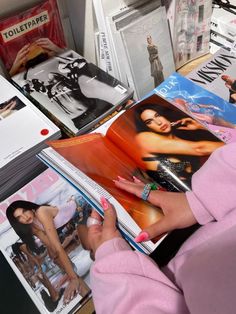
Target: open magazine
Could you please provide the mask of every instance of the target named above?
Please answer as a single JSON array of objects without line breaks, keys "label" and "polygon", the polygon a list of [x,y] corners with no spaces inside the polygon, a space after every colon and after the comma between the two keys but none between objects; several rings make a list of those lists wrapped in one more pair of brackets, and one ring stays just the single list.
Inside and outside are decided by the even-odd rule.
[{"label": "open magazine", "polygon": [[[188,191],[191,187],[191,178],[193,173],[200,168],[212,151],[224,144],[201,124],[156,94],[153,94],[135,105],[120,115],[110,126],[105,136],[96,133],[79,136],[75,138],[57,141],[52,141],[48,143],[50,147],[42,151],[39,156],[44,162],[57,171],[79,190],[102,215],[102,210],[99,204],[101,196],[105,196],[117,209],[119,225],[128,237],[129,241],[134,244],[133,239],[142,229],[159,220],[162,216],[161,210],[135,196],[121,190],[116,187],[113,180],[120,176],[130,180],[135,176],[145,182],[154,181],[169,191]],[[140,246],[146,254],[153,251],[159,242],[155,241],[147,241]]]},{"label": "open magazine", "polygon": [[[92,264],[89,251],[84,249],[82,243],[82,239],[86,232],[86,220],[91,210],[91,206],[86,202],[80,193],[64,180],[55,172],[55,171],[47,169],[15,193],[4,200],[0,203],[0,249],[10,266],[36,306],[40,313],[60,313],[65,314],[74,312],[86,302],[90,296],[90,282],[89,271]],[[59,208],[63,211],[61,226],[57,228],[58,236],[63,247],[71,262],[76,273],[86,284],[87,290],[73,298],[68,304],[63,304],[63,295],[69,279],[64,270],[62,270],[56,260],[51,257],[49,248],[38,237],[34,236],[35,245],[37,246],[37,251],[32,251],[23,239],[17,233],[22,229],[13,229],[6,215],[7,208],[15,201],[21,201],[32,202],[41,205],[45,204]],[[75,212],[68,216],[70,205],[74,202],[76,206]],[[14,225],[13,221],[10,222]]]}]

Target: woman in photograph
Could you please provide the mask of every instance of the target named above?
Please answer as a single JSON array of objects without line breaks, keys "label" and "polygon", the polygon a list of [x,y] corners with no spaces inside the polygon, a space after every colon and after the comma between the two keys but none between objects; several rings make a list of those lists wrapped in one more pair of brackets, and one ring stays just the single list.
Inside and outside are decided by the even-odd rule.
[{"label": "woman in photograph", "polygon": [[159,57],[158,49],[156,45],[154,43],[153,45],[152,37],[153,36],[149,35],[147,37],[147,44],[148,42],[147,49],[149,54],[149,58],[151,69],[151,75],[154,79],[154,83],[155,87],[162,83],[164,80],[163,71],[163,67]]},{"label": "woman in photograph", "polygon": [[135,125],[138,132],[135,139],[141,151],[141,157],[144,162],[150,176],[160,182],[160,180],[169,181],[181,189],[188,190],[190,186],[191,176],[200,166],[200,156],[208,156],[217,148],[225,144],[219,140],[205,129],[202,125],[193,119],[178,111],[174,111],[156,104],[144,104],[135,108]]},{"label": "woman in photograph", "polygon": [[[67,275],[69,279],[69,283],[66,288],[64,294],[64,302],[67,303],[75,297],[78,292],[81,296],[85,296],[89,291],[89,289],[85,283],[77,274],[74,270],[71,262],[59,239],[58,232],[65,225],[73,218],[79,214],[78,211],[81,212],[81,208],[77,204],[75,197],[71,197],[66,203],[61,206],[41,205],[26,201],[21,200],[13,202],[6,210],[6,214],[9,221],[14,230],[31,251],[37,253],[37,247],[34,240],[34,235],[41,240],[41,241],[47,248],[49,255],[53,260]],[[77,228],[81,243],[84,248],[88,250],[87,233],[87,226],[83,224],[79,224]],[[88,217],[91,212],[86,209],[83,213]],[[86,221],[83,218],[83,223]]]}]

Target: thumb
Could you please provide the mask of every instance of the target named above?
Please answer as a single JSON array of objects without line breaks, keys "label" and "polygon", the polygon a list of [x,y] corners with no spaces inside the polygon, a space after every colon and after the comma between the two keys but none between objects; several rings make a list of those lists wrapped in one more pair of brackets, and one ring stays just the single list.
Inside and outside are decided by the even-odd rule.
[{"label": "thumb", "polygon": [[116,212],[112,204],[108,202],[108,201],[105,197],[101,197],[101,203],[104,210],[104,214],[103,229],[105,229],[116,230],[116,226],[117,216]]},{"label": "thumb", "polygon": [[161,235],[173,230],[174,228],[175,230],[175,225],[174,221],[164,216],[162,219],[155,223],[151,225],[147,228],[143,229],[139,235],[135,238],[135,242],[140,242],[147,241]]}]

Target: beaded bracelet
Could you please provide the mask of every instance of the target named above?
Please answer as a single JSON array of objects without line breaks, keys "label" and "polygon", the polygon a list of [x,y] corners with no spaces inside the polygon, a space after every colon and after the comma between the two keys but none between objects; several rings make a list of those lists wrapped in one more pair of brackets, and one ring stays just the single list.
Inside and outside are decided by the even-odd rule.
[{"label": "beaded bracelet", "polygon": [[146,201],[148,198],[151,190],[158,190],[158,186],[154,183],[149,183],[145,185],[143,191],[141,195],[141,198]]}]

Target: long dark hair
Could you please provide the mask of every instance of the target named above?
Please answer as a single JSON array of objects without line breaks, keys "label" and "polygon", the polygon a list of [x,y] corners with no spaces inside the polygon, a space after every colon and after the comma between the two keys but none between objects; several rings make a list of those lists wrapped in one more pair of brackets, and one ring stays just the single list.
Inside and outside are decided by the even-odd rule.
[{"label": "long dark hair", "polygon": [[30,250],[38,254],[38,249],[35,243],[32,231],[32,229],[31,225],[25,224],[20,223],[14,216],[14,213],[17,208],[21,208],[25,211],[29,210],[32,211],[36,211],[41,205],[27,201],[22,200],[18,200],[10,204],[6,210],[6,215],[8,219],[9,222],[16,233],[20,238],[27,246]]},{"label": "long dark hair", "polygon": [[[189,117],[192,118],[180,110],[176,108],[176,110],[168,107],[153,103],[144,103],[136,106],[134,113],[134,119],[137,132],[155,132],[147,126],[141,118],[141,114],[147,109],[152,110],[156,112],[161,116],[162,116],[171,122],[175,122],[181,119]],[[215,141],[221,141],[206,129],[200,130],[182,130],[178,129],[178,125],[172,127],[172,134],[180,138],[191,141],[198,141],[202,140]]]}]

